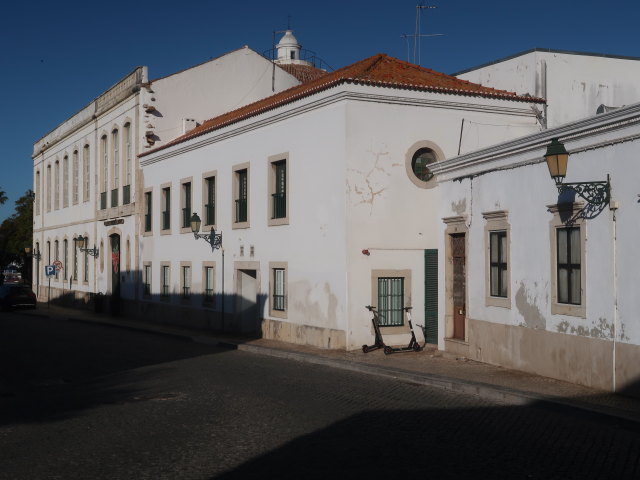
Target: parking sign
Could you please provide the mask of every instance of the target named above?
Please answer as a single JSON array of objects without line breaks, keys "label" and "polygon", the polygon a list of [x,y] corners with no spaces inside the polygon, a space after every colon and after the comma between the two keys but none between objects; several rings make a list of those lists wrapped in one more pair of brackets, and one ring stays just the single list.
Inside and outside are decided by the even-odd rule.
[{"label": "parking sign", "polygon": [[45,275],[49,277],[52,276],[54,276],[56,272],[56,267],[53,265],[45,265],[44,267],[45,271]]}]

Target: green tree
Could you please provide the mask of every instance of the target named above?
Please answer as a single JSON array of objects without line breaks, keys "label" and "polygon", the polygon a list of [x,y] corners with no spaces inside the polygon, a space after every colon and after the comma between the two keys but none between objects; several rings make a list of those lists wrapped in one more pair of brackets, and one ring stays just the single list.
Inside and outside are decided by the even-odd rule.
[{"label": "green tree", "polygon": [[25,255],[24,248],[31,246],[33,239],[33,192],[28,189],[26,193],[15,202],[15,213],[5,220],[0,225],[0,266],[4,266],[11,262],[23,263],[25,259]]},{"label": "green tree", "polygon": [[7,198],[6,194],[5,193],[3,190],[0,190],[0,204],[4,204],[6,202]]}]

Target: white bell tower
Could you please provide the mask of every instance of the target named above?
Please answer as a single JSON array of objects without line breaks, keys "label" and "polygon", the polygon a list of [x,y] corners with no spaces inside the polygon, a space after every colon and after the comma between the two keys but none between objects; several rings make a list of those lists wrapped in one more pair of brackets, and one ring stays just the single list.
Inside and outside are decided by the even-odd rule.
[{"label": "white bell tower", "polygon": [[300,59],[301,46],[293,34],[292,30],[288,29],[280,40],[276,46],[277,52],[277,59],[274,61],[278,64],[290,64],[311,65],[311,62],[305,61]]}]

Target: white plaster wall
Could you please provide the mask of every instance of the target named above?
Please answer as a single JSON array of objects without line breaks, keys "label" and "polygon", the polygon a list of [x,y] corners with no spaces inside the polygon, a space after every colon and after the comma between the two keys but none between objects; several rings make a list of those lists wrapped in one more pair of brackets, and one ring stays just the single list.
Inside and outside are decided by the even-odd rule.
[{"label": "white plaster wall", "polygon": [[[212,252],[208,244],[201,240],[195,241],[192,233],[179,233],[180,205],[180,179],[193,176],[193,209],[202,217],[202,173],[217,170],[217,227],[222,233],[225,252],[225,290],[227,295],[235,293],[234,276],[234,261],[260,262],[260,294],[268,296],[270,279],[269,262],[288,262],[288,309],[286,322],[342,330],[346,329],[345,195],[344,191],[345,121],[344,105],[335,104],[327,107],[287,118],[280,122],[226,138],[168,159],[146,165],[143,157],[145,188],[153,187],[153,235],[141,238],[142,262],[151,261],[153,272],[152,293],[156,295],[160,292],[160,261],[171,261],[173,290],[178,291],[180,261],[192,261],[194,293],[202,290],[202,261],[216,261],[216,292],[220,293],[222,277],[221,251]],[[268,226],[268,157],[288,153],[289,225]],[[233,165],[249,162],[249,229],[232,229],[233,196],[232,189]],[[172,181],[172,235],[160,235],[159,225],[161,208],[160,185]],[[224,136],[252,122],[243,122],[214,133]],[[234,311],[233,299],[228,299],[225,310],[228,314]],[[269,319],[268,301],[261,315]],[[174,305],[184,305],[180,298],[172,298]],[[250,256],[250,246],[255,248],[255,256]],[[244,246],[244,256],[240,255],[240,246]],[[201,307],[192,303],[190,307]]]},{"label": "white plaster wall", "polygon": [[[278,67],[274,68],[271,62],[246,46],[227,54],[189,69],[153,81],[151,85],[153,93],[146,98],[145,102],[156,107],[157,113],[146,116],[145,125],[152,124],[154,133],[159,137],[155,147],[174,139],[182,134],[182,118],[193,118],[199,123],[299,84],[297,79]],[[272,76],[275,72],[275,90],[272,90]]]},{"label": "white plaster wall", "polygon": [[546,63],[547,80],[548,128],[553,127],[569,122],[593,116],[600,105],[619,107],[640,101],[640,86],[635,79],[640,75],[640,60],[589,55],[539,51],[535,51],[460,74],[459,78],[491,87],[512,91],[522,95],[527,93],[539,97],[544,97],[542,62]]},{"label": "white plaster wall", "polygon": [[[426,189],[416,186],[409,178],[405,164],[407,155],[413,154],[412,147],[419,141],[431,141],[441,149],[445,158],[456,156],[459,146],[461,121],[463,117],[467,125],[492,125],[472,140],[468,136],[466,145],[473,144],[474,148],[494,144],[523,132],[536,132],[538,127],[526,104],[459,96],[405,92],[406,97],[435,101],[456,102],[447,108],[431,105],[399,104],[390,102],[349,100],[347,127],[347,239],[349,288],[349,316],[350,320],[348,348],[355,349],[366,343],[371,344],[373,339],[370,324],[370,315],[364,305],[377,304],[377,299],[372,299],[371,271],[381,269],[411,269],[411,291],[414,325],[424,325],[424,249],[439,248],[439,226],[438,205],[440,201],[440,188],[434,181],[434,188]],[[520,115],[506,115],[490,109],[497,106],[521,108]],[[408,343],[409,336],[394,335],[390,342]],[[354,90],[382,94],[381,89],[350,88]],[[370,251],[369,257],[361,253],[363,248]],[[416,333],[422,341],[422,332],[418,328]]]}]

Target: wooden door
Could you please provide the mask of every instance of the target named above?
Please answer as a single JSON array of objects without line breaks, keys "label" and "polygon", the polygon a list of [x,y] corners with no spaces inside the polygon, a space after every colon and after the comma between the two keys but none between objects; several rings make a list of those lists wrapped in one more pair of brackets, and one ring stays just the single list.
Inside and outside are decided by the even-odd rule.
[{"label": "wooden door", "polygon": [[466,279],[465,256],[465,234],[457,234],[451,236],[451,244],[453,268],[453,290],[452,294],[453,306],[453,338],[463,340],[465,340],[466,295]]}]

